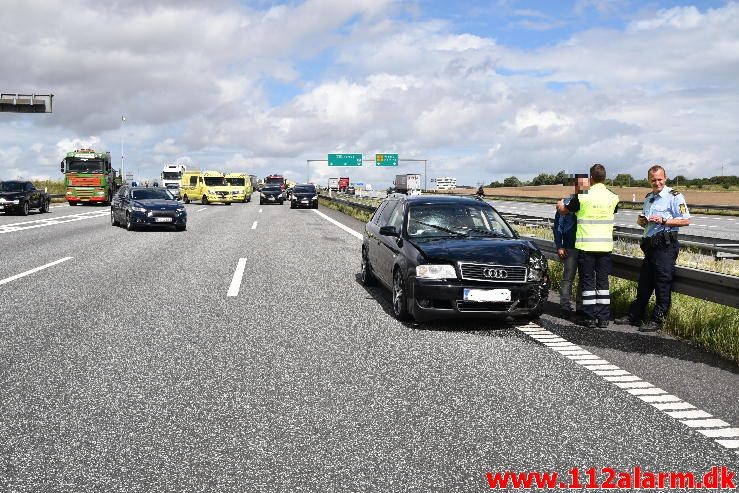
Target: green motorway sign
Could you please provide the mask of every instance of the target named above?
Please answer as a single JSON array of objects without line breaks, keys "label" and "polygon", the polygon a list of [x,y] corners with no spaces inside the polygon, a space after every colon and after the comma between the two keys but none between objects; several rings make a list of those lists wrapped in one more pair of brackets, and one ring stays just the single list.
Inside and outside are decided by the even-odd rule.
[{"label": "green motorway sign", "polygon": [[375,158],[376,166],[398,166],[398,154],[376,154]]},{"label": "green motorway sign", "polygon": [[362,166],[363,158],[362,154],[328,154],[328,166]]}]

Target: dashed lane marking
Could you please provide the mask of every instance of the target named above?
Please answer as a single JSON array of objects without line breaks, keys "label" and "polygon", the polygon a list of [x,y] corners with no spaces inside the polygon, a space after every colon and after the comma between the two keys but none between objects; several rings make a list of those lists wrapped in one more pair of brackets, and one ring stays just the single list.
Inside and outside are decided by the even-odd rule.
[{"label": "dashed lane marking", "polygon": [[254,221],[251,227],[252,230],[255,230],[257,227],[258,221]]},{"label": "dashed lane marking", "polygon": [[204,207],[195,211],[196,213],[199,212],[203,211],[207,209],[207,207]]},{"label": "dashed lane marking", "polygon": [[238,262],[231,281],[229,288],[227,292],[227,297],[234,297],[238,296],[246,264],[246,258],[240,258]]},{"label": "dashed lane marking", "polygon": [[0,280],[0,286],[18,279],[40,271],[53,266],[72,259],[74,257],[66,257],[55,261],[41,266],[10,277],[2,280]]},{"label": "dashed lane marking", "polygon": [[662,389],[578,346],[534,323],[517,327],[520,331],[554,351],[559,353],[609,382],[618,388],[661,411],[666,415],[705,436],[712,439],[718,444],[728,449],[733,449],[739,452],[739,429],[701,409]]}]

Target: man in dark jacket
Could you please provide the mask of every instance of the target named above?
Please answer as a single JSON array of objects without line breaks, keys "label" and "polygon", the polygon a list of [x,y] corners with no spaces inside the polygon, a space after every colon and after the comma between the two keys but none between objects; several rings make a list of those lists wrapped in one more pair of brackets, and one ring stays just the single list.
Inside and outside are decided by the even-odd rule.
[{"label": "man in dark jacket", "polygon": [[[561,317],[569,319],[574,318],[571,302],[572,286],[577,269],[577,251],[575,247],[575,242],[577,223],[576,214],[561,214],[558,210],[555,214],[553,228],[554,241],[558,256],[563,261],[563,273],[560,285],[560,303]],[[562,200],[563,205],[567,206],[570,202],[583,188],[588,186],[589,182],[587,175],[576,175],[575,182],[575,194]],[[576,311],[581,314],[582,308],[581,290],[579,284],[576,291]]]}]

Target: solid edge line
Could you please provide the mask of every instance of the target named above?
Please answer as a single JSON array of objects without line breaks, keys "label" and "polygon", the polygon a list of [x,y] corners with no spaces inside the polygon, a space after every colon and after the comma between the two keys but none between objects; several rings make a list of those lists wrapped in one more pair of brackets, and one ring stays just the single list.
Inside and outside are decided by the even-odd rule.
[{"label": "solid edge line", "polygon": [[344,225],[330,217],[319,211],[314,209],[313,212],[314,212],[328,221],[339,227],[352,235],[358,239],[363,240],[363,235],[359,233]]},{"label": "solid edge line", "polygon": [[69,260],[73,259],[73,257],[66,257],[55,261],[30,270],[16,275],[2,280],[0,280],[0,286],[18,279],[40,271],[53,266]]},{"label": "solid edge line", "polygon": [[236,270],[235,270],[233,275],[232,280],[227,293],[227,297],[233,297],[238,296],[246,264],[246,258],[240,258],[237,264]]},{"label": "solid edge line", "polygon": [[[621,391],[633,396],[657,409],[667,416],[678,421],[689,428],[713,439],[714,443],[728,449],[739,449],[739,440],[731,439],[727,440],[721,435],[721,431],[736,430],[729,423],[717,418],[713,418],[711,414],[704,411],[681,399],[622,369],[614,370],[598,370],[598,366],[608,362],[604,359],[596,360],[590,359],[589,355],[577,356],[563,354],[566,359],[574,362],[606,381],[613,384]],[[522,332],[543,346],[555,352],[559,352],[557,347],[551,347],[536,334],[537,330],[532,322],[527,325],[517,329]],[[626,382],[640,382],[639,387],[633,387],[622,384]],[[599,361],[600,365],[593,365],[591,369],[587,365],[594,361]],[[707,429],[711,429],[710,433],[706,433]],[[546,330],[540,327],[539,330]]]}]

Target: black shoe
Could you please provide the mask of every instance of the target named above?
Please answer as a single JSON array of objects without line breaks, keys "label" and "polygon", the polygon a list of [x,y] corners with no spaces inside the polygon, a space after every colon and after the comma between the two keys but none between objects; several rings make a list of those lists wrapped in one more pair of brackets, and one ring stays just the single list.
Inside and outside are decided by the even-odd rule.
[{"label": "black shoe", "polygon": [[576,321],[577,324],[583,326],[587,328],[595,328],[597,327],[597,323],[596,319],[589,318],[583,317],[579,317]]},{"label": "black shoe", "polygon": [[565,308],[561,308],[563,309],[560,309],[560,317],[567,320],[572,320],[574,317],[574,311],[570,309]]},{"label": "black shoe", "polygon": [[597,323],[598,328],[607,328],[609,325],[610,321],[607,319],[601,320],[599,319]]},{"label": "black shoe", "polygon": [[661,325],[657,322],[653,321],[647,321],[649,322],[645,322],[639,326],[638,331],[641,332],[655,332],[661,329]]},{"label": "black shoe", "polygon": [[637,328],[640,324],[632,319],[628,316],[617,318],[614,321],[615,324],[620,325],[626,325],[637,326]]}]

